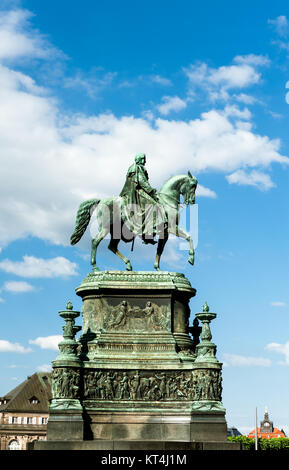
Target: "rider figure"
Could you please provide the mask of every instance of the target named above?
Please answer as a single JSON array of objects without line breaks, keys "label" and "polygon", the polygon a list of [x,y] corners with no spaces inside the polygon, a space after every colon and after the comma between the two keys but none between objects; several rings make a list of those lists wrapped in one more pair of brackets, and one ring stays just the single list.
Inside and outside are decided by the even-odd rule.
[{"label": "rider figure", "polygon": [[151,187],[148,181],[148,174],[145,168],[146,159],[146,155],[142,153],[135,155],[135,163],[130,166],[127,173],[126,177],[126,181],[124,186],[120,194],[123,198],[124,196],[128,197],[130,204],[138,204],[143,206],[143,202],[147,203],[148,201],[153,202],[158,202],[157,194],[157,190]]},{"label": "rider figure", "polygon": [[[142,153],[135,155],[135,163],[129,167],[126,177],[126,181],[120,195],[124,201],[124,208],[134,208],[137,212],[134,218],[130,218],[130,222],[133,222],[134,226],[133,232],[137,235],[141,234],[144,243],[156,243],[153,239],[145,238],[146,233],[143,233],[144,221],[145,218],[150,216],[149,210],[155,208],[159,201],[156,189],[152,188],[148,180],[148,174],[145,167],[146,159],[146,155]],[[161,212],[162,216],[162,222],[167,224],[166,216],[163,209]],[[127,212],[127,219],[129,216]]]}]

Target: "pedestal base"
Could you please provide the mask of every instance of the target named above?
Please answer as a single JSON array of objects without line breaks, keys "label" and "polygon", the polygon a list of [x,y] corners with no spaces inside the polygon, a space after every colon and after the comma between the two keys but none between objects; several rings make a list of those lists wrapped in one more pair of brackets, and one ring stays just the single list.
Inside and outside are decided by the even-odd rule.
[{"label": "pedestal base", "polygon": [[47,430],[47,441],[35,444],[36,449],[66,448],[71,449],[186,449],[231,447],[227,441],[227,429],[224,409],[221,402],[221,364],[202,350],[202,361],[196,361],[195,341],[189,336],[189,300],[197,293],[181,273],[155,272],[108,272],[90,273],[75,292],[83,298],[83,333],[79,341],[74,362],[65,349],[67,341],[61,343],[61,353],[53,364],[54,371],[52,375],[53,393]]},{"label": "pedestal base", "polygon": [[241,446],[238,442],[218,441],[197,441],[193,442],[175,441],[128,441],[122,440],[118,441],[104,440],[95,440],[93,441],[36,441],[34,444],[34,450],[64,450],[69,451],[73,450],[116,451],[121,451],[125,450],[132,451],[145,451],[158,450],[169,451],[180,450],[178,451],[209,450],[222,451],[241,450]]},{"label": "pedestal base", "polygon": [[106,413],[98,414],[96,413],[90,414],[90,424],[91,438],[96,439],[116,441],[123,440],[133,441],[137,440],[150,441],[160,441],[164,442],[171,441],[204,441],[208,440],[215,441],[226,441],[227,435],[227,428],[224,413],[208,413],[186,414],[180,410],[173,413],[161,413],[144,411],[142,412],[124,412]]}]

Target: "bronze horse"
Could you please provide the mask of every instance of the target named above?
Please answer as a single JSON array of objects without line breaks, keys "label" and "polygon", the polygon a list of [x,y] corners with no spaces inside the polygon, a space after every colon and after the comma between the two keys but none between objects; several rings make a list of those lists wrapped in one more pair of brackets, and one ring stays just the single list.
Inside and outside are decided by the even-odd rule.
[{"label": "bronze horse", "polygon": [[[132,224],[124,215],[122,197],[118,197],[102,199],[91,199],[83,202],[79,207],[76,218],[75,228],[70,240],[72,245],[76,244],[80,240],[86,229],[90,221],[93,211],[97,209],[97,219],[99,227],[99,231],[96,237],[92,239],[91,262],[94,271],[100,271],[96,264],[96,254],[99,243],[110,233],[111,238],[108,248],[123,260],[126,265],[126,270],[131,271],[132,267],[129,259],[119,252],[118,245],[121,240],[127,243],[133,239],[123,236],[124,232],[130,232],[130,229],[122,230]],[[184,231],[179,226],[179,211],[181,202],[180,197],[183,196],[186,205],[195,203],[195,193],[197,185],[197,179],[188,172],[188,174],[177,175],[170,178],[165,182],[157,194],[158,198],[158,203],[165,212],[167,219],[167,226],[162,230],[158,226],[156,234],[162,233],[162,236],[159,235],[154,268],[159,271],[160,259],[170,233],[188,241],[189,247],[189,255],[188,262],[193,265],[194,263],[194,248],[191,236]],[[118,225],[121,228],[120,233],[116,237],[114,227]]]}]

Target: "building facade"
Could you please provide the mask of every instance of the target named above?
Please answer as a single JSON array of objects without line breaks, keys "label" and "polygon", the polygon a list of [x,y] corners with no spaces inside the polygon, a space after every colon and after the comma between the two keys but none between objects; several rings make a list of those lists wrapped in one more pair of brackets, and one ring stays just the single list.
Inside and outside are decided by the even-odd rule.
[{"label": "building facade", "polygon": [[[281,428],[281,430],[275,427],[274,428],[273,422],[269,419],[269,415],[267,407],[265,410],[264,418],[260,423],[260,427],[257,428],[257,436],[258,438],[267,439],[275,438],[286,437],[285,433]],[[256,434],[256,430],[252,430],[248,435],[249,438],[255,438]]]},{"label": "building facade", "polygon": [[32,375],[19,385],[0,399],[0,450],[29,450],[31,443],[36,440],[46,440],[46,431],[49,414],[48,412],[49,402],[51,398],[51,385],[50,378],[51,374],[38,372]]}]

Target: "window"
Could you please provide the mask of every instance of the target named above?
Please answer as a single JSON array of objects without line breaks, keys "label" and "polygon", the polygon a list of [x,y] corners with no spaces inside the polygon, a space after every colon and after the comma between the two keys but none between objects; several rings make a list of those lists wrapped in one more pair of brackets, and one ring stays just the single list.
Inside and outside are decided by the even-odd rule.
[{"label": "window", "polygon": [[8,445],[8,450],[21,450],[21,446],[19,441],[15,439],[11,441],[10,441]]},{"label": "window", "polygon": [[24,418],[24,424],[37,424],[37,418],[35,417],[26,417],[28,418]]},{"label": "window", "polygon": [[37,397],[34,396],[29,399],[30,404],[36,404],[40,403],[40,402]]},{"label": "window", "polygon": [[39,417],[38,420],[38,424],[41,424],[39,425],[43,424],[47,424],[47,418]]},{"label": "window", "polygon": [[[19,424],[22,422],[19,423],[19,418],[15,416],[9,416],[8,423],[11,424]],[[21,420],[21,417],[20,419]]]}]

